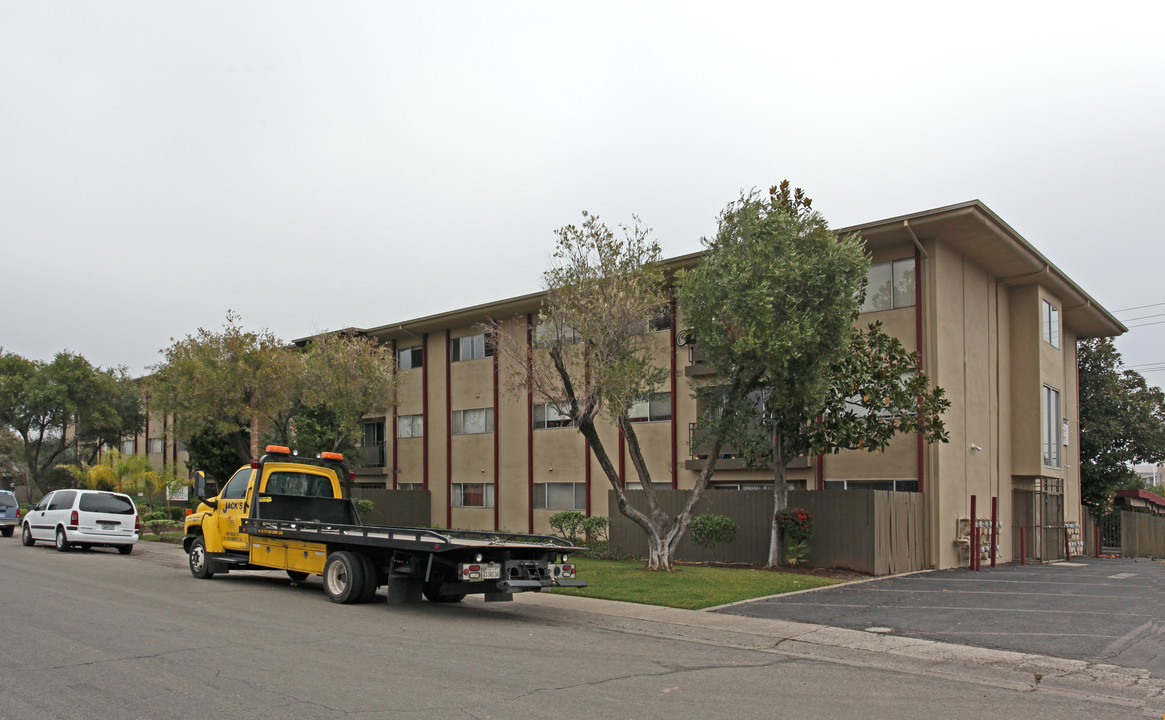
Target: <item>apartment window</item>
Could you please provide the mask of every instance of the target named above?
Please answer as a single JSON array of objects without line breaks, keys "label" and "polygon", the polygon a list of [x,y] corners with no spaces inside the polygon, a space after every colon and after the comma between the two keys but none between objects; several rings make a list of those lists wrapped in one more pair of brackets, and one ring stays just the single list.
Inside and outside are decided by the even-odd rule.
[{"label": "apartment window", "polygon": [[869,269],[866,295],[861,309],[862,313],[881,311],[915,306],[915,258],[907,258],[897,260],[873,264]]},{"label": "apartment window", "polygon": [[398,348],[397,353],[397,366],[398,370],[404,370],[422,367],[423,361],[423,349],[420,345],[406,348]]},{"label": "apartment window", "polygon": [[120,451],[122,455],[127,455],[135,453],[136,449],[136,442],[134,438],[127,439],[123,439],[120,444]]},{"label": "apartment window", "polygon": [[652,422],[667,421],[671,419],[671,392],[653,393],[649,398],[634,403],[630,409],[628,417],[631,422]]},{"label": "apartment window", "polygon": [[657,332],[671,329],[671,310],[670,306],[665,306],[656,311],[649,320],[649,330],[653,332]]},{"label": "apartment window", "polygon": [[772,483],[762,482],[756,483],[713,483],[710,487],[715,490],[735,490],[758,491],[772,491]]},{"label": "apartment window", "polygon": [[451,413],[451,434],[457,435],[491,433],[494,431],[494,408],[479,408],[475,409],[458,410]]},{"label": "apartment window", "polygon": [[493,508],[494,504],[494,488],[493,484],[475,483],[453,483],[452,488],[452,496],[451,501],[453,507]]},{"label": "apartment window", "polygon": [[885,490],[903,492],[918,492],[918,480],[888,480],[828,480],[824,482],[824,490]]},{"label": "apartment window", "polygon": [[1060,335],[1059,308],[1043,299],[1041,311],[1041,325],[1042,339],[1056,348],[1060,348]]},{"label": "apartment window", "polygon": [[1061,467],[1060,452],[1061,425],[1060,408],[1060,392],[1048,386],[1043,386],[1042,419],[1042,430],[1043,464],[1048,467],[1057,468]]},{"label": "apartment window", "polygon": [[[643,483],[639,482],[624,482],[624,490],[643,490],[644,488]],[[652,481],[652,487],[658,491],[673,489],[670,483],[662,482],[656,482]]]},{"label": "apartment window", "polygon": [[452,339],[450,343],[450,362],[460,362],[494,356],[493,344],[484,333]]},{"label": "apartment window", "polygon": [[572,426],[572,422],[567,411],[567,403],[545,403],[535,404],[532,409],[533,417],[533,427],[536,429],[559,428]]},{"label": "apartment window", "polygon": [[385,420],[376,420],[363,423],[363,457],[360,461],[360,467],[383,467],[385,463]]},{"label": "apartment window", "polygon": [[396,489],[407,491],[424,491],[424,483],[401,482],[397,484]]},{"label": "apartment window", "polygon": [[164,452],[164,438],[150,438],[148,442],[148,453],[153,454],[160,454]]},{"label": "apartment window", "polygon": [[571,327],[560,323],[556,324],[551,322],[538,322],[535,327],[533,342],[535,347],[542,348],[549,347],[555,344],[559,337],[563,343],[575,343],[582,342],[581,336]]},{"label": "apartment window", "polygon": [[577,510],[586,510],[586,487],[585,483],[537,483],[533,485],[534,509]]},{"label": "apartment window", "polygon": [[416,438],[423,437],[424,433],[423,414],[398,415],[397,422],[396,438]]},{"label": "apartment window", "polygon": [[184,443],[180,441],[176,443],[176,451],[180,453],[182,452],[186,452],[186,447]]}]

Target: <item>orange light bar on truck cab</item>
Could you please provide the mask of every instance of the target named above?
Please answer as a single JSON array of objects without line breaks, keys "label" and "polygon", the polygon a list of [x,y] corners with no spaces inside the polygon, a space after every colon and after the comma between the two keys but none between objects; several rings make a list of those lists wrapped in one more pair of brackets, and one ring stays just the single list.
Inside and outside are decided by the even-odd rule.
[{"label": "orange light bar on truck cab", "polygon": [[290,455],[291,451],[289,447],[284,446],[268,445],[265,449],[265,453],[281,454]]},{"label": "orange light bar on truck cab", "polygon": [[322,459],[326,459],[339,461],[343,461],[344,457],[341,453],[331,452],[321,452],[318,456]]}]

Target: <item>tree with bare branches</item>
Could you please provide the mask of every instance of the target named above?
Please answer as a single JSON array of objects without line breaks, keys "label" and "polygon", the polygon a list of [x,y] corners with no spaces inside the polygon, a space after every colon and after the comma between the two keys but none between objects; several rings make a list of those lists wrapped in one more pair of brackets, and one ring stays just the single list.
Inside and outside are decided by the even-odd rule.
[{"label": "tree with bare branches", "polygon": [[[517,367],[508,384],[512,391],[531,394],[569,420],[585,438],[617,497],[619,510],[647,534],[649,550],[647,566],[650,570],[672,570],[673,554],[690,516],[672,517],[661,508],[629,411],[635,403],[645,400],[666,382],[667,370],[652,362],[652,322],[669,303],[660,248],[636,217],[632,227],[623,226],[618,236],[595,216],[584,212],[582,224],[558,228],[553,266],[542,275],[547,293],[539,317],[532,349],[524,339],[494,330],[498,350]],[[633,507],[625,492],[624,483],[598,428],[600,417],[612,423],[624,437],[632,466],[645,492],[647,508]]]}]

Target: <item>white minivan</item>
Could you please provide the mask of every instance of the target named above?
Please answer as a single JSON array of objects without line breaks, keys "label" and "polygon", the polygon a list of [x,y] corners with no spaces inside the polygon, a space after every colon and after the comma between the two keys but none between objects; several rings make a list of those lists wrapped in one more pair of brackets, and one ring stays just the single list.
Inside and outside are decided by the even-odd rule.
[{"label": "white minivan", "polygon": [[81,489],[67,489],[50,492],[24,516],[22,526],[22,541],[25,546],[33,546],[37,540],[54,541],[58,551],[65,551],[76,545],[86,549],[95,546],[113,546],[122,554],[130,554],[139,537],[140,527],[136,506],[128,495],[116,492]]}]

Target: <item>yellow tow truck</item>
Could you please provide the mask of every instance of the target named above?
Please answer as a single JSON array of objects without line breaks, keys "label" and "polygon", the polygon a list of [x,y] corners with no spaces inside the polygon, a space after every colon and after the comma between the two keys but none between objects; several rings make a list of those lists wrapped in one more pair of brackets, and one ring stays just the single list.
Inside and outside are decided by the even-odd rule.
[{"label": "yellow tow truck", "polygon": [[568,555],[582,550],[552,536],[371,525],[362,524],[355,504],[344,491],[344,481],[353,477],[338,453],[322,453],[315,459],[296,456],[286,447],[269,445],[261,458],[235,472],[216,495],[207,497],[207,481],[203,473],[195,472],[195,492],[201,502],[196,511],[186,517],[184,545],[193,577],[201,579],[238,570],[284,570],[292,580],[301,581],[314,574],[322,577],[325,592],[334,603],[370,602],[379,587],[387,586],[388,604],[420,602],[422,595],[432,602],[458,602],[468,594],[483,594],[487,601],[509,601],[514,593],[557,587],[585,587]]}]

